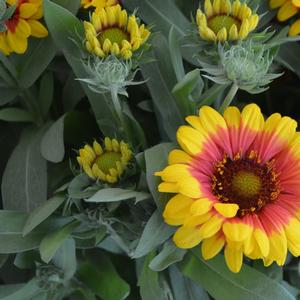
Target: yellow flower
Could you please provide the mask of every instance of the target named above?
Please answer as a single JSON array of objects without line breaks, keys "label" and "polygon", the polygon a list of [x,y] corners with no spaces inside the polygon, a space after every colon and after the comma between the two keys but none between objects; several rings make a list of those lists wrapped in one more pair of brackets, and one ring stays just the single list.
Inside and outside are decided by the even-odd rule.
[{"label": "yellow flower", "polygon": [[150,31],[146,28],[144,24],[139,25],[135,16],[134,15],[128,16],[126,10],[121,10],[120,5],[109,7],[97,9],[92,15],[90,22],[85,21],[84,24],[86,40],[86,47],[88,51],[102,58],[106,57],[111,54],[121,57],[125,59],[130,59],[134,51],[138,50],[146,41],[150,35]]},{"label": "yellow flower", "polygon": [[235,0],[232,4],[229,0],[212,0],[205,0],[204,7],[204,12],[200,9],[197,10],[196,20],[200,36],[205,40],[212,41],[218,41],[223,42],[227,40],[241,40],[246,38],[250,32],[254,30],[258,24],[259,18],[257,14],[253,14],[252,10],[245,4],[241,4],[239,0]]},{"label": "yellow flower", "polygon": [[186,119],[189,125],[181,126],[177,132],[177,140],[182,149],[175,149],[170,152],[168,160],[169,164],[164,170],[156,173],[163,181],[158,188],[160,192],[175,193],[166,205],[163,215],[165,222],[174,226],[179,226],[173,238],[175,244],[180,248],[192,248],[201,243],[203,259],[211,259],[223,249],[226,262],[231,271],[240,272],[244,255],[251,259],[262,259],[266,267],[275,262],[281,266],[285,263],[288,250],[295,256],[300,256],[300,133],[296,132],[297,122],[289,117],[283,117],[276,112],[265,120],[258,106],[250,103],[241,111],[236,107],[228,107],[222,115],[208,105],[201,108],[198,116],[188,116]]},{"label": "yellow flower", "polygon": [[42,38],[48,36],[48,31],[38,20],[42,18],[43,14],[42,9],[42,0],[6,0],[7,6],[17,5],[12,17],[4,22],[4,24],[6,27],[6,31],[0,33],[0,51],[7,55],[8,55],[14,52],[20,54],[24,53],[27,49],[28,45],[28,38],[31,36],[38,38]]},{"label": "yellow flower", "polygon": [[128,145],[122,141],[120,142],[115,139],[111,139],[107,137],[104,139],[104,143],[103,147],[95,140],[92,146],[87,144],[79,150],[79,155],[77,158],[78,162],[88,176],[93,179],[100,180],[106,182],[113,183],[117,182],[120,177],[123,173],[132,157],[132,153]]},{"label": "yellow flower", "polygon": [[[279,8],[277,15],[277,17],[278,21],[283,22],[291,18],[297,14],[300,10],[300,1],[298,0],[270,0],[269,4],[272,9]],[[294,36],[300,34],[300,19],[297,19],[291,26],[289,30],[289,34],[290,36]]]},{"label": "yellow flower", "polygon": [[85,9],[92,7],[103,8],[116,5],[119,4],[120,1],[116,0],[81,0],[81,7],[83,7]]}]

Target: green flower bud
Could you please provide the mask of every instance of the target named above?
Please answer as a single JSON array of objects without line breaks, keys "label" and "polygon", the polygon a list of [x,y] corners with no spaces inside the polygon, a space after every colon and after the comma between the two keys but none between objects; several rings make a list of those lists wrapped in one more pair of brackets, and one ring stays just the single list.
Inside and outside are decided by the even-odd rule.
[{"label": "green flower bud", "polygon": [[269,50],[265,50],[264,46],[253,45],[251,42],[242,42],[228,49],[227,46],[223,46],[219,45],[218,53],[219,53],[219,65],[212,65],[205,63],[201,63],[204,68],[204,70],[208,75],[204,76],[219,84],[235,84],[239,89],[244,90],[252,94],[260,93],[269,88],[266,86],[269,85],[272,80],[282,75],[280,74],[269,73],[273,60],[273,56],[271,55]]}]

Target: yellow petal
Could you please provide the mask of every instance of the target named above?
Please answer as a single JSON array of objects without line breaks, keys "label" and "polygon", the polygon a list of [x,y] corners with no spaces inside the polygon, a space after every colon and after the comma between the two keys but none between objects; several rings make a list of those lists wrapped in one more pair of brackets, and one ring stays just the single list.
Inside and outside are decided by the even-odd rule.
[{"label": "yellow petal", "polygon": [[222,249],[224,245],[225,242],[224,237],[217,234],[215,235],[202,241],[201,249],[203,258],[206,260],[210,259],[217,255]]},{"label": "yellow petal", "polygon": [[260,229],[254,229],[254,230],[253,234],[259,248],[263,256],[267,256],[269,254],[270,246],[269,240],[267,235],[264,230]]},{"label": "yellow petal", "polygon": [[218,41],[223,42],[225,42],[227,39],[227,31],[225,27],[224,27],[218,31],[217,36]]},{"label": "yellow petal", "polygon": [[295,36],[300,34],[300,19],[298,19],[298,20],[294,22],[291,26],[289,30],[289,35],[291,36]]},{"label": "yellow petal", "polygon": [[186,249],[192,248],[197,245],[201,242],[201,238],[199,232],[199,230],[195,227],[189,227],[181,226],[176,232],[174,236],[173,235],[173,240],[177,247],[181,248]]},{"label": "yellow petal", "polygon": [[237,273],[240,271],[243,261],[243,254],[241,250],[237,250],[233,249],[230,247],[226,246],[224,251],[225,259],[226,262],[228,267],[232,272]]},{"label": "yellow petal", "polygon": [[249,104],[243,109],[241,115],[241,119],[244,126],[254,131],[259,131],[263,128],[264,120],[264,119],[259,107],[255,104]]},{"label": "yellow petal", "polygon": [[219,14],[221,11],[221,0],[213,0],[213,6],[214,14]]},{"label": "yellow petal", "polygon": [[195,155],[199,154],[202,150],[202,146],[205,139],[203,135],[200,132],[193,128],[189,126],[180,126],[177,132],[177,138],[178,142],[183,149],[191,155]]},{"label": "yellow petal", "polygon": [[212,4],[210,0],[205,0],[204,5],[204,7],[205,13],[208,18],[212,16],[213,14],[213,8]]},{"label": "yellow petal", "polygon": [[289,1],[287,1],[284,5],[280,7],[280,8],[277,15],[277,19],[282,22],[287,20],[292,17],[298,12],[298,8],[295,6]]},{"label": "yellow petal", "polygon": [[241,116],[239,109],[236,107],[229,107],[225,110],[224,114],[224,118],[227,124],[227,126],[230,126],[235,128],[239,128],[240,124],[240,120]]},{"label": "yellow petal", "polygon": [[39,21],[35,20],[27,20],[27,23],[30,25],[31,29],[31,35],[38,38],[42,38],[47,36],[48,35],[48,31],[47,30]]},{"label": "yellow petal", "polygon": [[240,39],[244,39],[248,36],[250,29],[250,25],[248,19],[244,19],[242,22],[239,32],[239,37]]},{"label": "yellow petal", "polygon": [[284,264],[286,258],[287,252],[287,240],[284,231],[280,231],[282,232],[273,232],[272,234],[268,235],[270,243],[270,248],[269,255],[266,257],[268,258],[275,261],[280,267]]},{"label": "yellow petal", "polygon": [[199,111],[200,121],[202,125],[203,128],[210,133],[214,133],[218,131],[217,130],[221,128],[225,129],[227,128],[226,123],[223,117],[214,109],[208,106],[203,106]]},{"label": "yellow petal", "polygon": [[192,157],[187,154],[187,153],[183,151],[178,149],[174,149],[169,153],[168,160],[168,164],[188,164],[192,161]]},{"label": "yellow petal", "polygon": [[229,33],[229,39],[232,40],[237,40],[239,36],[237,27],[234,23],[230,28]]},{"label": "yellow petal", "polygon": [[192,215],[199,215],[206,214],[211,209],[212,205],[212,201],[206,198],[201,198],[203,199],[194,200],[194,201],[190,208],[190,211]]},{"label": "yellow petal", "polygon": [[242,222],[230,222],[228,221],[223,224],[223,231],[226,236],[229,240],[239,242],[239,241],[243,241],[248,238],[252,231],[252,228],[248,225]]},{"label": "yellow petal", "polygon": [[198,180],[192,177],[186,177],[176,184],[178,184],[178,189],[180,193],[189,197],[194,198],[200,198],[202,195],[200,184]]},{"label": "yellow petal", "polygon": [[[190,216],[190,210],[192,203],[193,205],[194,200],[190,198],[180,194],[177,194],[169,200],[164,210],[163,215],[164,218],[166,222],[167,223],[171,225],[182,225],[187,217]],[[167,221],[171,219],[171,223]]]},{"label": "yellow petal", "polygon": [[281,6],[289,0],[270,0],[269,3],[270,8],[275,9],[273,8],[277,8]]},{"label": "yellow petal", "polygon": [[22,19],[28,19],[36,13],[38,9],[38,6],[36,4],[30,3],[23,3],[19,6],[19,10],[20,16]]},{"label": "yellow petal", "polygon": [[177,193],[179,192],[178,185],[175,183],[174,183],[163,182],[159,184],[158,189],[159,192],[172,193]]},{"label": "yellow petal", "polygon": [[219,213],[223,216],[227,218],[231,218],[235,216],[236,216],[238,209],[239,211],[239,207],[237,204],[233,203],[216,203],[215,202],[214,207],[218,212]]},{"label": "yellow petal", "polygon": [[223,222],[223,218],[222,218],[219,216],[215,215],[212,217],[207,221],[200,227],[199,232],[202,238],[203,239],[208,238],[214,235],[221,229]]},{"label": "yellow petal", "polygon": [[169,182],[177,182],[181,181],[184,177],[188,177],[192,176],[190,172],[189,171],[189,167],[188,165],[180,164],[174,164],[166,167],[163,171],[157,172],[155,174],[156,176],[160,176],[162,179],[163,180]]},{"label": "yellow petal", "polygon": [[28,38],[21,38],[16,35],[16,34],[9,31],[7,33],[7,42],[10,48],[15,52],[19,54],[23,54],[27,49],[28,44],[27,39]]}]

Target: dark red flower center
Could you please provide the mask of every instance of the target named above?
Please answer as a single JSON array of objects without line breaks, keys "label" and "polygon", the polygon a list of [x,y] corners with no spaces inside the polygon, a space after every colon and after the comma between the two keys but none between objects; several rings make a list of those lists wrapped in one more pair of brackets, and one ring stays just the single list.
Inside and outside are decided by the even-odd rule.
[{"label": "dark red flower center", "polygon": [[274,161],[269,161],[262,164],[254,151],[242,158],[238,153],[233,160],[226,155],[223,160],[216,163],[214,167],[214,171],[212,181],[212,193],[218,198],[220,202],[227,203],[235,203],[239,205],[239,209],[237,216],[243,216],[246,214],[258,213],[264,205],[275,201],[280,193],[280,187],[277,173],[274,167]]}]

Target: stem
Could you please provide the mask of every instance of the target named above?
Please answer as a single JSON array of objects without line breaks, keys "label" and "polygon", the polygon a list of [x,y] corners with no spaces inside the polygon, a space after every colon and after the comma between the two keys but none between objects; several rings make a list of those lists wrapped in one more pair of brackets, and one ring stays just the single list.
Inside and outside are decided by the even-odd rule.
[{"label": "stem", "polygon": [[233,83],[231,87],[222,104],[220,108],[220,112],[223,113],[224,113],[225,109],[230,105],[238,90],[238,85],[237,87],[236,83]]},{"label": "stem", "polygon": [[113,89],[112,91],[111,89],[111,95],[113,104],[121,127],[120,130],[121,132],[127,140],[129,140],[128,138],[129,136],[127,128],[126,120],[125,120],[120,99],[119,99],[117,91]]}]

